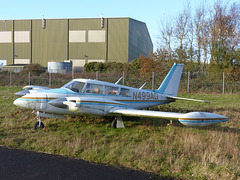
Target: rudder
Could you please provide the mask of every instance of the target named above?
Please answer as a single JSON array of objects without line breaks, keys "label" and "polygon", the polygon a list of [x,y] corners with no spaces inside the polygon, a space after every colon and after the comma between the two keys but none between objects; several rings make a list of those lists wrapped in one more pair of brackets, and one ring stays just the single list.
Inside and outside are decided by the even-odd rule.
[{"label": "rudder", "polygon": [[171,96],[177,96],[177,94],[180,82],[181,77],[184,64],[180,64],[174,63],[174,64],[169,72],[165,78],[162,83],[157,90],[159,93]]}]

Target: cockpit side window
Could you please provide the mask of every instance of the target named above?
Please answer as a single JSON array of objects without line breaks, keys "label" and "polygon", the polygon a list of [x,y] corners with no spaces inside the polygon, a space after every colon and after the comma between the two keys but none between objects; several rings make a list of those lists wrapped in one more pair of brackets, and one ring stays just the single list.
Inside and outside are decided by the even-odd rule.
[{"label": "cockpit side window", "polygon": [[130,92],[130,90],[126,88],[121,88],[119,96],[120,95],[128,96]]},{"label": "cockpit side window", "polygon": [[74,92],[78,93],[82,93],[83,88],[85,84],[86,83],[76,81],[72,81],[70,82],[64,86],[62,87],[72,90]]},{"label": "cockpit side window", "polygon": [[93,84],[88,83],[86,86],[86,88],[85,93],[96,94],[103,94],[103,85]]},{"label": "cockpit side window", "polygon": [[118,93],[119,88],[118,87],[110,86],[105,86],[105,93],[108,95],[117,95]]}]

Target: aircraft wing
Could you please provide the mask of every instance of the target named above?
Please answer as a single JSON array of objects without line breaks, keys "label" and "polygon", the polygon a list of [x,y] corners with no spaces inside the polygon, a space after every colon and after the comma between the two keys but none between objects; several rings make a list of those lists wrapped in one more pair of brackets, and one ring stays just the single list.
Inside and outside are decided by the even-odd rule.
[{"label": "aircraft wing", "polygon": [[148,117],[164,119],[177,120],[179,120],[179,122],[186,126],[203,126],[220,123],[221,122],[225,122],[229,120],[229,118],[221,115],[212,113],[204,112],[199,112],[179,113],[170,112],[152,111],[144,110],[130,109],[114,109],[116,110],[112,110],[108,113],[115,115],[116,116],[127,116],[144,117]]},{"label": "aircraft wing", "polygon": [[153,111],[145,110],[129,109],[118,109],[108,112],[114,115],[126,116],[143,117],[148,117],[164,119],[177,119],[181,118],[184,114],[185,113],[177,113],[169,112]]},{"label": "aircraft wing", "polygon": [[23,89],[25,90],[21,91],[18,92],[14,94],[21,97],[27,94],[30,94],[45,90],[50,90],[51,88],[41,86],[31,85],[27,85],[29,86],[24,86]]}]

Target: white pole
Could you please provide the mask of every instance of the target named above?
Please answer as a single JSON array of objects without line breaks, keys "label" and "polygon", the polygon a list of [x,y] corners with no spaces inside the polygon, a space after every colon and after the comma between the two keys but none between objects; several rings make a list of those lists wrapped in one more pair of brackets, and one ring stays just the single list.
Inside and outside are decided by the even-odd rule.
[{"label": "white pole", "polygon": [[96,80],[98,80],[98,70],[96,73]]},{"label": "white pole", "polygon": [[189,93],[190,87],[190,72],[188,70],[188,83],[187,90]]}]

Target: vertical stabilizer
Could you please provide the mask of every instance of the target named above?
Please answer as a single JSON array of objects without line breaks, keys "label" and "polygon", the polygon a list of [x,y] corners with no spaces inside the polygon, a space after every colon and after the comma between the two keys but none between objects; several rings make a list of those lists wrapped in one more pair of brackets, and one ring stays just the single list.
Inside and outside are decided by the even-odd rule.
[{"label": "vertical stabilizer", "polygon": [[160,86],[157,90],[160,93],[171,96],[177,96],[177,94],[180,82],[181,77],[184,64],[180,64],[174,63],[174,64],[169,72]]}]

